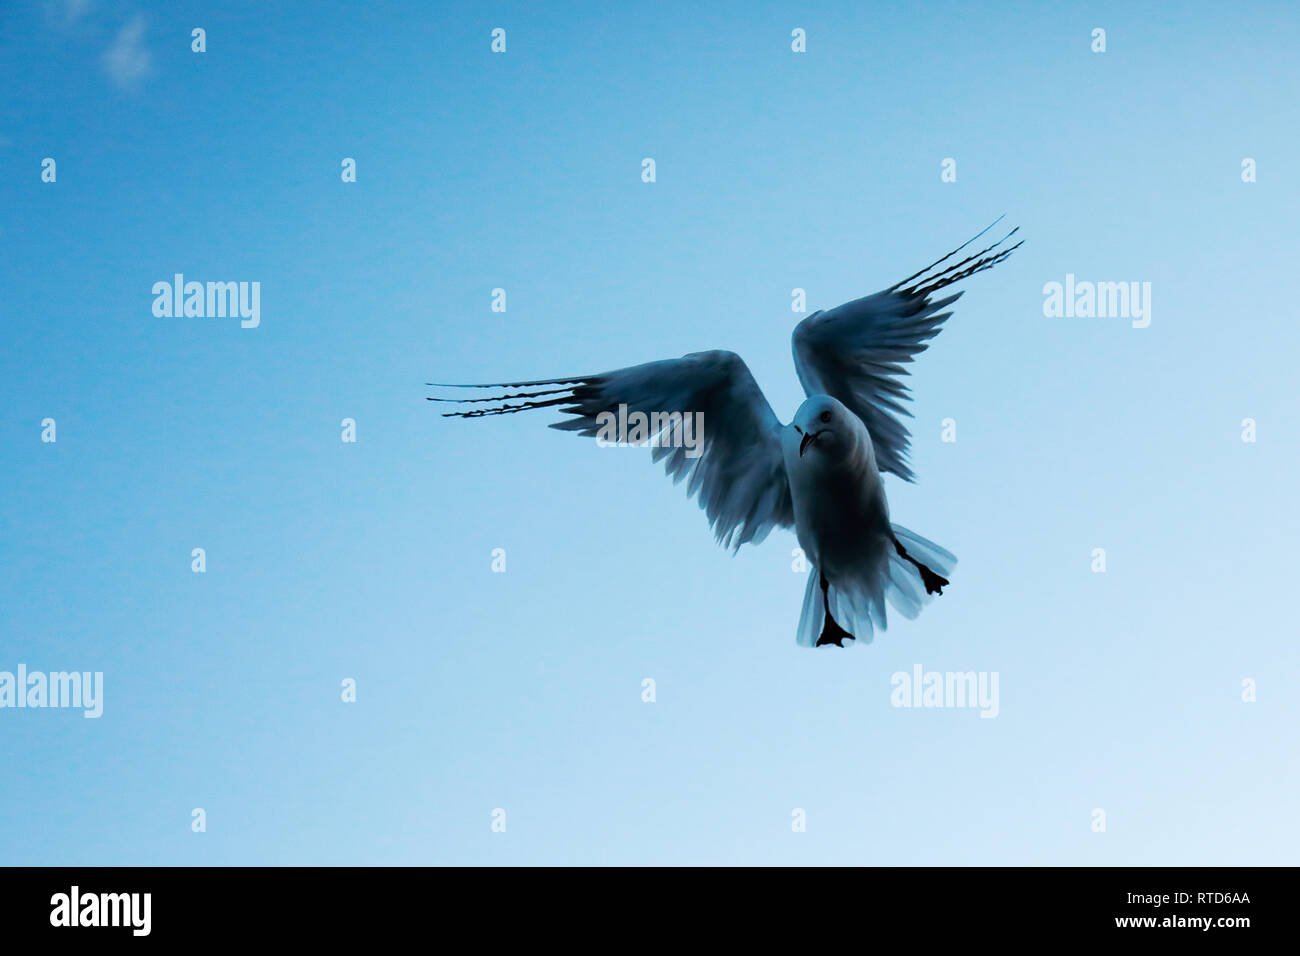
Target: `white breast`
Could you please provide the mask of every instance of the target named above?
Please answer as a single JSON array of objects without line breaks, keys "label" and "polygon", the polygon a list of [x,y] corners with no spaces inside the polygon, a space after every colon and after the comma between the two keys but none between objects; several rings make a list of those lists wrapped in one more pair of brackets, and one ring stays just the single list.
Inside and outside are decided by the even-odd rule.
[{"label": "white breast", "polygon": [[797,538],[808,559],[832,577],[837,571],[856,573],[875,569],[879,563],[883,544],[888,542],[889,514],[883,487],[864,427],[857,454],[837,464],[812,448],[800,458],[799,445],[802,437],[791,425],[782,432],[782,447],[793,500]]}]

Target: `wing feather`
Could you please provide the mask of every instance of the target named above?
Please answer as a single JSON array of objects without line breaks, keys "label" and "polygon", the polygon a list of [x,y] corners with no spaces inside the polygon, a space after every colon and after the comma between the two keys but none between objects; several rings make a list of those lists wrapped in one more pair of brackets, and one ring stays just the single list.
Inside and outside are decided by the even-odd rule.
[{"label": "wing feather", "polygon": [[960,291],[939,299],[930,298],[936,292],[999,263],[1022,244],[998,249],[1019,230],[1013,229],[999,241],[945,267],[939,268],[986,232],[992,225],[937,261],[886,290],[810,316],[797,325],[791,340],[797,374],[807,395],[826,394],[838,399],[865,423],[874,445],[878,468],[911,482],[915,479],[907,461],[911,435],[901,419],[913,417],[905,405],[911,393],[902,380],[915,356],[926,350],[952,312],[946,309],[963,295]]},{"label": "wing feather", "polygon": [[702,414],[696,449],[666,440],[663,434],[650,436],[652,461],[661,462],[675,484],[685,480],[688,496],[697,498],[719,543],[728,548],[761,541],[775,526],[793,526],[793,507],[781,449],[780,423],[743,360],[731,351],[713,350],[587,376],[492,385],[440,386],[461,388],[532,389],[479,398],[430,398],[435,401],[486,406],[445,413],[450,416],[473,418],[558,406],[560,412],[573,417],[553,423],[550,427],[596,438],[605,425],[604,415],[634,414]]}]

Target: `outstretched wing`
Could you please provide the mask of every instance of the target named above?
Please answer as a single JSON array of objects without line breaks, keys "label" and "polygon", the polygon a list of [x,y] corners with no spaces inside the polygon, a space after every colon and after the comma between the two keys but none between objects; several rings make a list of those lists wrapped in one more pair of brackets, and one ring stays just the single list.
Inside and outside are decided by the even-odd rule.
[{"label": "outstretched wing", "polygon": [[[505,414],[553,406],[572,417],[549,426],[591,437],[608,436],[609,414],[622,421],[640,411],[650,422],[648,435],[654,461],[664,460],[666,471],[676,483],[687,478],[687,495],[697,496],[717,539],[725,548],[762,540],[774,526],[793,526],[793,507],[781,449],[780,432],[782,427],[742,358],[732,352],[718,350],[688,354],[682,358],[652,362],[591,376],[490,385],[440,386],[461,388],[524,389],[484,398],[433,398],[429,400],[483,406],[445,414],[468,418]],[[700,431],[689,434],[696,447],[685,447],[686,428],[698,425]]]},{"label": "outstretched wing", "polygon": [[937,335],[951,311],[942,311],[960,297],[961,292],[934,301],[930,295],[976,273],[990,268],[1009,256],[1021,243],[995,251],[1018,230],[1013,230],[997,242],[942,269],[937,269],[1001,220],[924,269],[881,292],[809,316],[795,328],[792,343],[797,374],[807,395],[825,394],[836,398],[863,420],[873,441],[879,470],[892,473],[910,482],[915,478],[907,462],[910,434],[899,416],[913,417],[903,404],[910,390],[899,380],[910,373],[903,366],[928,347],[927,341]]}]

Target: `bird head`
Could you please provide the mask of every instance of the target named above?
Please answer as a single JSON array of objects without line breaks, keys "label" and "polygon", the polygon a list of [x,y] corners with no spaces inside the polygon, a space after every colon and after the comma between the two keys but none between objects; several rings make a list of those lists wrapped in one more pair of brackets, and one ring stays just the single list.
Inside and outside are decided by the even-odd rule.
[{"label": "bird head", "polygon": [[799,454],[802,459],[811,454],[816,454],[831,460],[839,460],[851,454],[855,443],[856,431],[853,427],[853,416],[845,406],[834,398],[824,395],[809,397],[799,408],[792,423],[799,436]]}]

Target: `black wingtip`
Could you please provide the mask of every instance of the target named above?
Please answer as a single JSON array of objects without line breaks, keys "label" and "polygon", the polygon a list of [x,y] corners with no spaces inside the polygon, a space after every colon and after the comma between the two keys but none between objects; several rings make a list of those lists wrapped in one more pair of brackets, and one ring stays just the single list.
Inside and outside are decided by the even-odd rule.
[{"label": "black wingtip", "polygon": [[561,394],[570,396],[573,392],[572,388],[565,387],[554,389],[541,389],[529,391],[519,391],[479,398],[452,398],[429,396],[427,400],[444,403],[465,404],[477,404],[499,402],[517,398],[534,398],[542,396]]},{"label": "black wingtip", "polygon": [[586,383],[596,376],[586,375],[582,376],[548,380],[521,381],[497,383],[439,383],[425,382],[426,387],[455,388],[469,389],[530,387],[546,385],[570,385]]},{"label": "black wingtip", "polygon": [[[904,295],[922,298],[982,271],[989,269],[1006,259],[1023,244],[1024,239],[1007,248],[994,252],[1020,231],[1018,225],[996,242],[936,272],[929,271],[951,256],[947,256],[916,275],[924,277],[912,285],[912,279],[906,280],[890,289]],[[1004,217],[997,220],[974,238],[978,238]],[[969,244],[969,241],[957,250]]]},{"label": "black wingtip", "polygon": [[[575,396],[570,388],[492,396],[478,399],[454,399],[438,397],[425,397],[429,401],[454,404],[503,403],[491,408],[477,408],[465,411],[455,411],[443,413],[443,417],[475,418],[513,413],[574,402]],[[514,398],[527,398],[532,399],[537,396],[552,395],[562,393],[557,397],[544,400],[531,400],[512,404],[508,400]]]},{"label": "black wingtip", "polygon": [[986,227],[956,248],[912,275],[898,282],[887,291],[893,291],[910,283],[944,262],[980,238],[1005,218],[1006,213],[1000,215]]},{"label": "black wingtip", "polygon": [[[468,384],[426,383],[427,387],[465,389],[508,389],[504,393],[472,398],[426,396],[427,401],[450,404],[492,405],[496,407],[447,412],[442,417],[474,418],[514,413],[533,409],[572,404],[601,382],[601,376],[588,375],[557,379],[504,383],[480,383]],[[510,390],[552,385],[560,387],[514,391]],[[527,401],[511,402],[515,399],[527,399]]]}]

